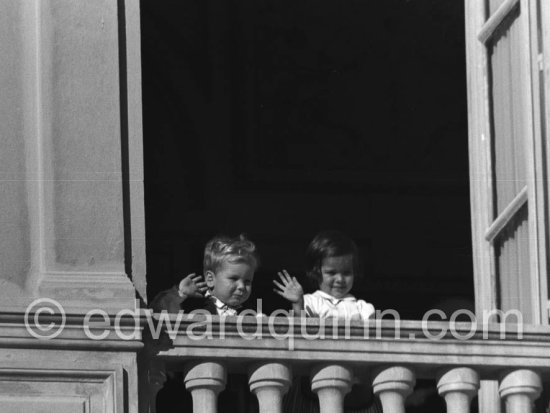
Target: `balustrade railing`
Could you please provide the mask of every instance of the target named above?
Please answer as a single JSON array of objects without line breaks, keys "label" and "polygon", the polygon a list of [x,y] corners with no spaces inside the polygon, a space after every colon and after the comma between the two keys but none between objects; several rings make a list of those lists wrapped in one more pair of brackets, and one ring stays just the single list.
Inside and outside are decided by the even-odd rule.
[{"label": "balustrade railing", "polygon": [[170,318],[171,326],[157,326],[152,335],[160,335],[146,343],[147,352],[143,362],[145,370],[141,405],[142,413],[155,413],[155,399],[168,371],[184,372],[184,386],[192,395],[194,412],[217,412],[217,395],[225,388],[227,373],[248,373],[249,391],[257,397],[260,413],[277,413],[282,411],[282,401],[295,375],[310,376],[311,391],[318,396],[321,413],[343,413],[343,401],[357,377],[366,378],[382,405],[384,412],[401,413],[405,411],[405,400],[412,392],[417,378],[435,379],[439,395],[445,399],[448,413],[469,413],[472,399],[477,393],[482,380],[499,381],[499,394],[507,413],[531,412],[533,404],[542,391],[542,378],[550,372],[550,328],[542,326],[534,326],[408,321],[374,320],[365,325],[313,319],[283,318],[228,317],[185,315],[178,319],[179,325],[174,327],[177,318]]}]

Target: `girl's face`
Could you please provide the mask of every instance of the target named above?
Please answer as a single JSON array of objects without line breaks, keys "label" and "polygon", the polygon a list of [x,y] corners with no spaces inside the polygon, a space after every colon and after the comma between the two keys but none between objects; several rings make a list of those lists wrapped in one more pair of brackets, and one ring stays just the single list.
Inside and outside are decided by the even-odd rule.
[{"label": "girl's face", "polygon": [[322,291],[336,298],[342,298],[349,293],[353,285],[354,277],[354,262],[352,254],[343,256],[329,257],[323,259],[321,267],[321,280],[319,288]]}]

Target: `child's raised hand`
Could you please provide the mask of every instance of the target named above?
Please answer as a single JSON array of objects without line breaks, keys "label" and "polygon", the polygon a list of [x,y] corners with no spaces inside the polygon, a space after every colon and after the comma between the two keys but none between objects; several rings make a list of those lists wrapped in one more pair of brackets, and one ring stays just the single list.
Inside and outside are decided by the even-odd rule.
[{"label": "child's raised hand", "polygon": [[178,294],[182,297],[202,297],[207,290],[207,284],[202,280],[202,276],[194,273],[191,273],[181,280],[178,287]]},{"label": "child's raised hand", "polygon": [[275,286],[274,291],[275,292],[289,301],[294,304],[302,304],[304,292],[302,287],[299,283],[296,278],[291,276],[285,269],[281,272],[277,272],[280,279],[280,282],[276,280],[272,280]]}]

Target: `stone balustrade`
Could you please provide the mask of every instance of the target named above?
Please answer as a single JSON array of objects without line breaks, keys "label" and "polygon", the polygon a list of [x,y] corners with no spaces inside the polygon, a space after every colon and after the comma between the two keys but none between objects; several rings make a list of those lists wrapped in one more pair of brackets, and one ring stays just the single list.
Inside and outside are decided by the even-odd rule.
[{"label": "stone balustrade", "polygon": [[142,403],[141,413],[155,413],[154,400],[165,371],[184,371],[184,385],[193,397],[193,412],[217,412],[217,395],[225,388],[227,373],[248,373],[250,392],[257,397],[261,413],[282,413],[283,398],[295,376],[310,376],[311,391],[317,395],[321,413],[342,413],[344,396],[359,379],[370,381],[375,396],[379,398],[384,412],[405,413],[405,399],[413,392],[416,379],[435,379],[438,393],[445,401],[449,413],[467,413],[483,379],[499,383],[498,391],[507,413],[531,412],[533,404],[542,391],[542,376],[550,371],[550,328],[542,326],[523,326],[522,330],[498,324],[480,325],[461,323],[406,321],[371,321],[367,324],[337,324],[323,325],[322,319],[227,317],[182,315],[174,332],[163,326],[161,337],[148,341],[149,403]]}]

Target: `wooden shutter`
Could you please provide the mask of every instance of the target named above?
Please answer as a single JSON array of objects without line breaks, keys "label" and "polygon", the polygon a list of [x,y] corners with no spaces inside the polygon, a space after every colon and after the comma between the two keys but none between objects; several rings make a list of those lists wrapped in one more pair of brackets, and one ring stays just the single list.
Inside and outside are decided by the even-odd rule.
[{"label": "wooden shutter", "polygon": [[546,238],[546,190],[541,183],[544,178],[543,95],[537,91],[543,78],[538,69],[541,45],[540,26],[537,21],[540,15],[539,4],[534,0],[466,0],[466,27],[468,67],[469,123],[471,190],[477,311],[498,308],[504,310],[521,309],[525,323],[547,323]]}]

